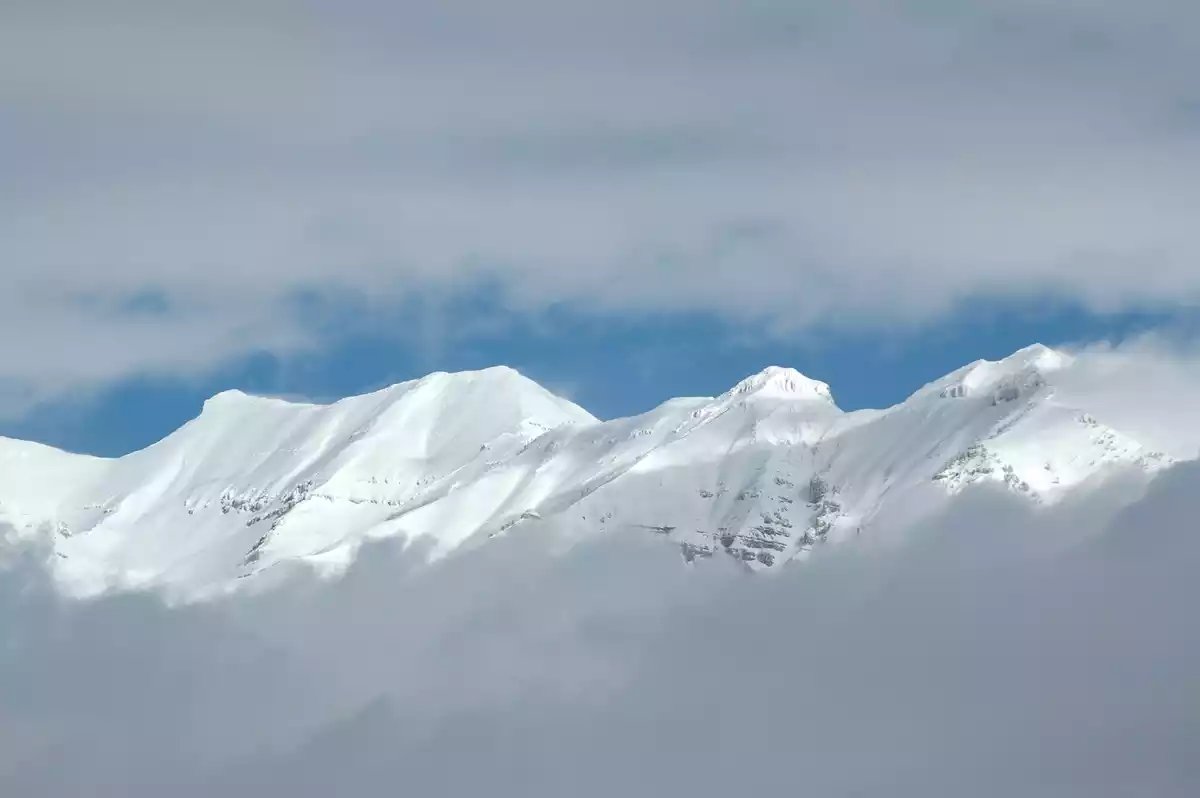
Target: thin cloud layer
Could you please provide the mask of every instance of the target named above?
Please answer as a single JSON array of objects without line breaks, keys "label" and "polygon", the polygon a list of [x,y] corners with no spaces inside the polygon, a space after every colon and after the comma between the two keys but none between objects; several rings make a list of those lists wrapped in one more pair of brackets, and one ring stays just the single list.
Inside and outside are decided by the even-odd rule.
[{"label": "thin cloud layer", "polygon": [[48,5],[17,0],[0,13],[0,237],[6,288],[0,297],[0,390],[12,405],[142,371],[200,371],[252,350],[287,352],[320,343],[296,296],[368,296],[381,305],[421,291],[450,292],[493,281],[518,313],[566,300],[598,312],[696,310],[797,325],[832,319],[848,325],[931,319],[966,296],[1060,294],[1099,310],[1195,304],[1200,292],[1192,209],[1200,204],[1200,116],[1190,76],[1200,70],[1200,15],[1194,3],[1152,0],[1125,7],[1071,1],[965,4],[921,2],[628,2],[381,3],[364,0],[294,4],[254,0],[229,11],[212,4],[126,0]]},{"label": "thin cloud layer", "polygon": [[544,540],[513,538],[424,570],[421,552],[383,544],[368,552],[344,580],[326,585],[298,580],[277,591],[200,606],[167,608],[151,596],[114,597],[89,604],[63,603],[41,587],[36,557],[0,572],[0,610],[7,636],[1,660],[0,786],[6,794],[316,796],[335,791],[364,796],[411,792],[423,795],[720,795],[749,791],[908,795],[1186,796],[1200,786],[1194,755],[1200,709],[1193,686],[1200,648],[1193,612],[1200,552],[1193,531],[1200,471],[1187,464],[1150,483],[1125,478],[1062,506],[1035,511],[1000,491],[971,489],[943,515],[906,532],[904,546],[877,547],[869,540],[846,543],[774,577],[750,577],[720,558],[692,568],[653,536],[619,536],[582,545],[560,557],[547,555]]}]

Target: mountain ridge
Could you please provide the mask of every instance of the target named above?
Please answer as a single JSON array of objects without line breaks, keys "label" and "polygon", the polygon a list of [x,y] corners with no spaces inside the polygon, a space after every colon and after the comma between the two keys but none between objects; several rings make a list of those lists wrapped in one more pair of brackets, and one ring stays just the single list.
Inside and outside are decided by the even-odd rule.
[{"label": "mountain ridge", "polygon": [[390,536],[429,540],[434,558],[539,524],[567,541],[612,530],[643,529],[671,540],[689,562],[725,553],[758,570],[805,558],[822,545],[860,535],[879,513],[916,520],[971,484],[989,481],[1038,503],[1052,503],[1118,468],[1152,475],[1181,457],[1152,449],[1088,411],[1088,395],[1075,396],[1058,379],[1073,367],[1073,356],[1036,344],[998,361],[976,361],[918,389],[904,401],[886,409],[845,412],[836,406],[829,386],[786,367],[770,366],[718,396],[669,400],[638,416],[602,421],[508,367],[434,374],[327,404],[302,403],[226,390],[206,401],[199,415],[153,445],[120,458],[96,458],[12,440],[0,440],[0,521],[15,529],[8,537],[47,544],[53,569],[65,591],[86,596],[111,589],[166,586],[191,594],[226,589],[279,564],[300,564],[337,573],[352,561],[364,541]]}]

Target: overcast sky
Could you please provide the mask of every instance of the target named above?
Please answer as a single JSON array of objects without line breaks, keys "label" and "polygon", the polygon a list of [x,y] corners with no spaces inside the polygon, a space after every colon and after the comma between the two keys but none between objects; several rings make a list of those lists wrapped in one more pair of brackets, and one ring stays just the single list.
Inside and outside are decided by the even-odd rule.
[{"label": "overcast sky", "polygon": [[[454,363],[515,362],[565,394],[585,370],[607,390],[633,392],[628,374],[660,380],[659,396],[688,392],[697,373],[726,388],[755,360],[837,327],[848,335],[936,326],[951,340],[980,301],[1018,308],[1061,299],[1092,319],[1141,314],[1167,325],[1200,309],[1200,4],[1192,0],[430,0],[0,0],[0,420],[40,418],[64,440],[57,402],[124,385],[125,421],[104,445],[115,452],[155,439],[199,407],[192,394],[164,415],[140,376],[198,381],[253,354],[318,359],[320,379],[280,379],[278,387],[330,396],[386,381],[431,361],[388,358],[490,340]],[[727,796],[749,791],[914,796],[1196,796],[1198,789],[1197,467],[1184,464],[1150,486],[1120,480],[1038,515],[986,490],[968,491],[888,557],[854,545],[773,578],[749,581],[720,559],[693,570],[650,537],[598,540],[553,559],[532,540],[510,539],[422,571],[419,551],[379,543],[336,585],[296,581],[272,595],[177,608],[133,594],[71,604],[54,594],[37,553],[0,550],[0,794],[74,796],[414,794]],[[1193,444],[1178,420],[1195,416],[1196,345],[1162,333],[1096,357],[1071,388],[1104,385],[1114,416],[1134,406],[1138,440]],[[879,339],[835,350],[849,377],[902,390],[1046,327],[1024,320],[951,346],[923,340],[888,374],[872,359]],[[517,323],[551,330],[554,356],[502,331]],[[719,345],[751,338],[754,356],[731,356]],[[394,341],[396,349],[345,343],[349,334]],[[664,367],[692,337],[691,360]]]},{"label": "overcast sky", "polygon": [[1194,307],[1200,297],[1199,244],[1192,227],[1200,188],[1200,6],[1188,0],[1007,0],[1003,2],[738,0],[535,0],[412,2],[246,0],[237,4],[164,0],[7,0],[0,9],[0,386],[6,413],[20,413],[49,398],[146,373],[194,375],[255,351],[312,351],[326,345],[312,308],[351,308],[362,325],[413,295],[447,297],[488,287],[509,312],[533,314],[557,302],[600,317],[678,311],[760,321],[785,332],[828,321],[854,328],[935,320],[967,298],[1059,295],[1097,311]]}]

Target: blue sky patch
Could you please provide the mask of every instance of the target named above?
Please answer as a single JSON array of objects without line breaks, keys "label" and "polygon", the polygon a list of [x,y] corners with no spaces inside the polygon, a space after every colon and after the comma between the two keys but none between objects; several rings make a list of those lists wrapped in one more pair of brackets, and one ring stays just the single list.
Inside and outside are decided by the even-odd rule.
[{"label": "blue sky patch", "polygon": [[673,396],[714,396],[768,365],[790,366],[830,384],[843,410],[894,405],[925,383],[978,358],[997,359],[1033,342],[1056,345],[1119,340],[1150,330],[1170,330],[1192,339],[1200,330],[1197,314],[1134,313],[1095,315],[1067,303],[965,303],[952,317],[923,327],[854,332],[818,328],[784,337],[749,325],[729,323],[709,314],[595,316],[564,306],[529,316],[502,313],[488,291],[439,300],[416,300],[376,313],[369,324],[354,324],[356,309],[322,301],[317,295],[302,299],[328,345],[315,352],[286,359],[260,353],[195,380],[144,377],[115,384],[93,395],[44,405],[23,419],[0,428],[7,435],[38,440],[67,449],[115,456],[152,444],[196,414],[205,398],[226,389],[323,401],[365,392],[440,370],[455,371],[507,364],[603,418],[637,414]]}]

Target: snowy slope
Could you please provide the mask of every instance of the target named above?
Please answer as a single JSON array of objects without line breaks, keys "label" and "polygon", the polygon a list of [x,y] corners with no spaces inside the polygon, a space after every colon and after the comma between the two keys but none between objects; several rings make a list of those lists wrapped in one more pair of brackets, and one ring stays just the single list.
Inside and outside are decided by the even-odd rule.
[{"label": "snowy slope", "polygon": [[868,533],[879,514],[916,520],[970,483],[993,480],[1037,503],[1051,503],[1123,467],[1151,473],[1195,452],[1152,450],[1091,412],[1092,395],[1058,389],[1074,365],[1067,355],[1036,345],[998,362],[980,361],[945,376],[891,409],[843,413],[826,385],[788,369],[772,367],[715,398],[674,399],[641,416],[602,422],[508,368],[435,375],[329,405],[296,404],[228,391],[209,400],[198,417],[156,445],[114,461],[79,456],[20,441],[0,440],[0,522],[52,545],[55,570],[65,590],[84,595],[119,586],[168,585],[188,593],[225,589],[281,563],[302,563],[335,571],[349,563],[363,540],[396,535],[428,540],[434,557],[536,524],[550,524],[564,543],[613,529],[636,527],[677,544],[686,560],[727,553],[755,568],[778,566],[832,540]]}]

